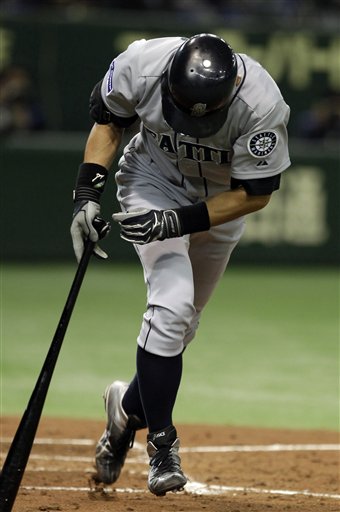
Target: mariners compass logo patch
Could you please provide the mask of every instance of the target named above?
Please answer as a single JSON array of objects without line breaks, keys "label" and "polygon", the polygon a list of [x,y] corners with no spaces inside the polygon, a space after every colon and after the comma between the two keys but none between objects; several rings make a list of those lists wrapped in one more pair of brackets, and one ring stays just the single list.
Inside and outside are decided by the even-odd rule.
[{"label": "mariners compass logo patch", "polygon": [[252,136],[248,141],[247,147],[249,152],[256,158],[262,158],[267,156],[277,147],[278,137],[276,133],[272,131],[265,131],[263,132],[259,132]]}]

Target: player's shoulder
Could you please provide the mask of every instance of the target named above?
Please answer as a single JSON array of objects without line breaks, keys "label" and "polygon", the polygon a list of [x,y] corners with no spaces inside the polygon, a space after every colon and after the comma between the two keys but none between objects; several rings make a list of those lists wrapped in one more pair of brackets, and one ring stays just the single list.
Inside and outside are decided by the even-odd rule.
[{"label": "player's shoulder", "polygon": [[129,44],[126,51],[131,54],[132,53],[138,54],[147,58],[155,54],[160,55],[166,56],[167,52],[171,52],[178,47],[184,42],[185,38],[181,37],[160,37],[158,38],[146,39],[142,39],[136,40]]},{"label": "player's shoulder", "polygon": [[262,116],[276,104],[282,102],[283,98],[280,90],[276,82],[267,70],[257,61],[250,56],[245,54],[237,54],[238,64],[238,72],[240,83],[239,90],[236,97],[240,100],[253,111],[258,113],[259,116]]},{"label": "player's shoulder", "polygon": [[135,40],[129,45],[124,53],[120,55],[120,60],[134,68],[137,75],[150,76],[150,75],[154,76],[162,73],[163,70],[166,66],[176,49],[182,44],[185,39],[180,37],[161,37],[159,38]]}]

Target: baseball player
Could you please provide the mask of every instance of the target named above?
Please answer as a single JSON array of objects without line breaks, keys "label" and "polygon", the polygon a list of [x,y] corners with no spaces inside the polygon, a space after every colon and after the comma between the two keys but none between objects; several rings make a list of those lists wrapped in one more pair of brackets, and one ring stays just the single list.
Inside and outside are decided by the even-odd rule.
[{"label": "baseball player", "polygon": [[[279,188],[281,174],[290,164],[287,142],[288,107],[273,79],[262,66],[247,55],[235,53],[225,41],[213,34],[200,34],[189,38],[171,37],[135,41],[112,61],[104,78],[94,87],[90,100],[90,114],[95,122],[86,143],[84,161],[79,167],[74,196],[74,213],[71,231],[76,258],[80,260],[86,237],[98,242],[98,234],[92,223],[94,218],[100,215],[100,199],[109,170],[120,146],[124,129],[139,119],[141,128],[124,149],[115,178],[121,211],[112,216],[120,225],[122,238],[133,244],[142,264],[147,291],[147,306],[137,341],[136,374],[130,383],[114,381],[103,394],[108,423],[96,447],[96,465],[99,479],[106,484],[114,483],[118,478],[137,429],[147,428],[147,452],[150,458],[148,489],[157,496],[183,489],[187,480],[181,468],[178,439],[172,415],[181,379],[183,351],[195,335],[202,311],[227,266],[230,257],[244,230],[245,216],[266,206],[273,192]],[[96,243],[95,253],[102,258],[108,257]]]}]

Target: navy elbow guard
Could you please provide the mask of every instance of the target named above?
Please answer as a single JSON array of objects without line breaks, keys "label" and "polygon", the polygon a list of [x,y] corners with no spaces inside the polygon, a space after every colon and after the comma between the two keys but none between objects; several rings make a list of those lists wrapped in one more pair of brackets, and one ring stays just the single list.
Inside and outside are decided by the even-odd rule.
[{"label": "navy elbow guard", "polygon": [[99,124],[109,124],[112,120],[112,115],[104,103],[102,98],[101,93],[102,80],[96,84],[93,89],[90,96],[89,105],[89,110],[90,116],[93,120]]}]

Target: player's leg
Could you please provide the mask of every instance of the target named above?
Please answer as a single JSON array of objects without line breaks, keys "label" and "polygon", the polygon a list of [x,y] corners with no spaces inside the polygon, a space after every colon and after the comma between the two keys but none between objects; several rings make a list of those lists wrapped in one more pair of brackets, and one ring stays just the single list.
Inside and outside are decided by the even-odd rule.
[{"label": "player's leg", "polygon": [[[96,459],[99,478],[109,484],[117,479],[126,456],[128,449],[131,431],[129,424],[129,418],[140,418],[143,410],[149,429],[148,446],[151,468],[149,478],[149,489],[156,494],[163,494],[170,490],[182,488],[187,481],[180,468],[180,460],[178,454],[179,442],[172,418],[172,413],[181,379],[182,367],[183,338],[195,312],[193,301],[194,295],[191,263],[188,254],[188,237],[178,239],[174,239],[138,247],[138,253],[144,269],[145,281],[147,285],[147,307],[138,339],[137,366],[137,375],[128,387],[119,383],[113,383],[109,389],[113,399],[108,404],[108,418],[112,418],[98,446]],[[168,463],[159,464],[163,457]],[[116,450],[123,445],[123,451]],[[117,385],[121,391],[117,393]]]},{"label": "player's leg", "polygon": [[149,489],[159,496],[171,490],[181,489],[186,483],[186,479],[181,469],[178,453],[179,441],[173,422],[172,415],[182,375],[182,361],[183,339],[195,312],[193,305],[194,294],[191,264],[188,254],[188,237],[141,246],[137,250],[144,269],[144,275],[147,286],[147,307],[138,339],[137,368],[139,388],[149,432],[148,437],[148,451],[150,458]]},{"label": "player's leg", "polygon": [[146,419],[149,430],[153,432],[168,426],[172,420],[172,411],[182,373],[182,363],[183,339],[195,313],[193,302],[194,296],[191,263],[188,257],[188,237],[181,239],[169,240],[136,248],[141,260],[144,270],[144,275],[147,286],[147,310],[143,317],[142,325],[138,339],[139,349],[137,355],[137,368],[138,374],[130,385],[123,399],[123,407],[128,414],[136,414],[140,417],[141,407],[146,413]]},{"label": "player's leg", "polygon": [[[180,469],[178,453],[178,439],[172,423],[172,412],[181,378],[182,366],[183,339],[195,313],[193,304],[194,292],[191,264],[188,254],[188,236],[136,247],[143,266],[148,298],[147,306],[138,340],[137,367],[137,376],[123,392],[114,394],[114,399],[108,402],[108,418],[112,417],[111,430],[114,423],[114,411],[119,411],[119,417],[124,419],[119,436],[109,436],[113,453],[121,438],[128,439],[129,416],[141,416],[143,410],[149,431],[148,445],[151,467],[149,482],[150,490],[156,494],[161,494],[169,490],[182,487],[186,480]],[[185,190],[171,186],[168,181],[163,179],[148,156],[141,157],[132,152],[127,152],[121,160],[121,169],[116,175],[118,190],[118,197],[123,209],[131,211],[141,207],[159,209],[177,207],[185,197]],[[169,474],[161,474],[152,469],[170,467]],[[118,462],[122,465],[129,445],[124,442],[125,451]],[[165,457],[169,464],[158,464]],[[101,462],[97,460],[97,468]],[[115,407],[114,400],[119,404]]]},{"label": "player's leg", "polygon": [[195,314],[192,319],[191,325],[187,330],[184,341],[185,347],[194,338],[199,322],[202,310],[208,302],[216,286],[223,275],[228,264],[233,251],[241,237],[244,230],[244,222],[241,218],[226,224],[212,228],[208,231],[191,235],[189,254],[192,265],[194,285],[194,296]]},{"label": "player's leg", "polygon": [[[148,288],[148,309],[144,316],[143,323],[138,340],[139,345],[137,363],[139,389],[150,433],[148,437],[148,451],[151,458],[151,470],[149,476],[149,488],[153,493],[162,494],[172,488],[177,488],[185,477],[181,471],[178,456],[178,442],[172,419],[172,414],[181,377],[183,341],[187,342],[192,338],[197,327],[199,315],[211,296],[216,285],[223,274],[233,251],[243,232],[243,220],[237,220],[221,227],[213,228],[208,232],[195,234],[190,237],[190,247],[188,247],[188,238],[176,239],[137,248],[144,270],[145,278]],[[170,451],[172,459],[172,471],[168,472],[169,488],[165,487],[159,456]]]}]

